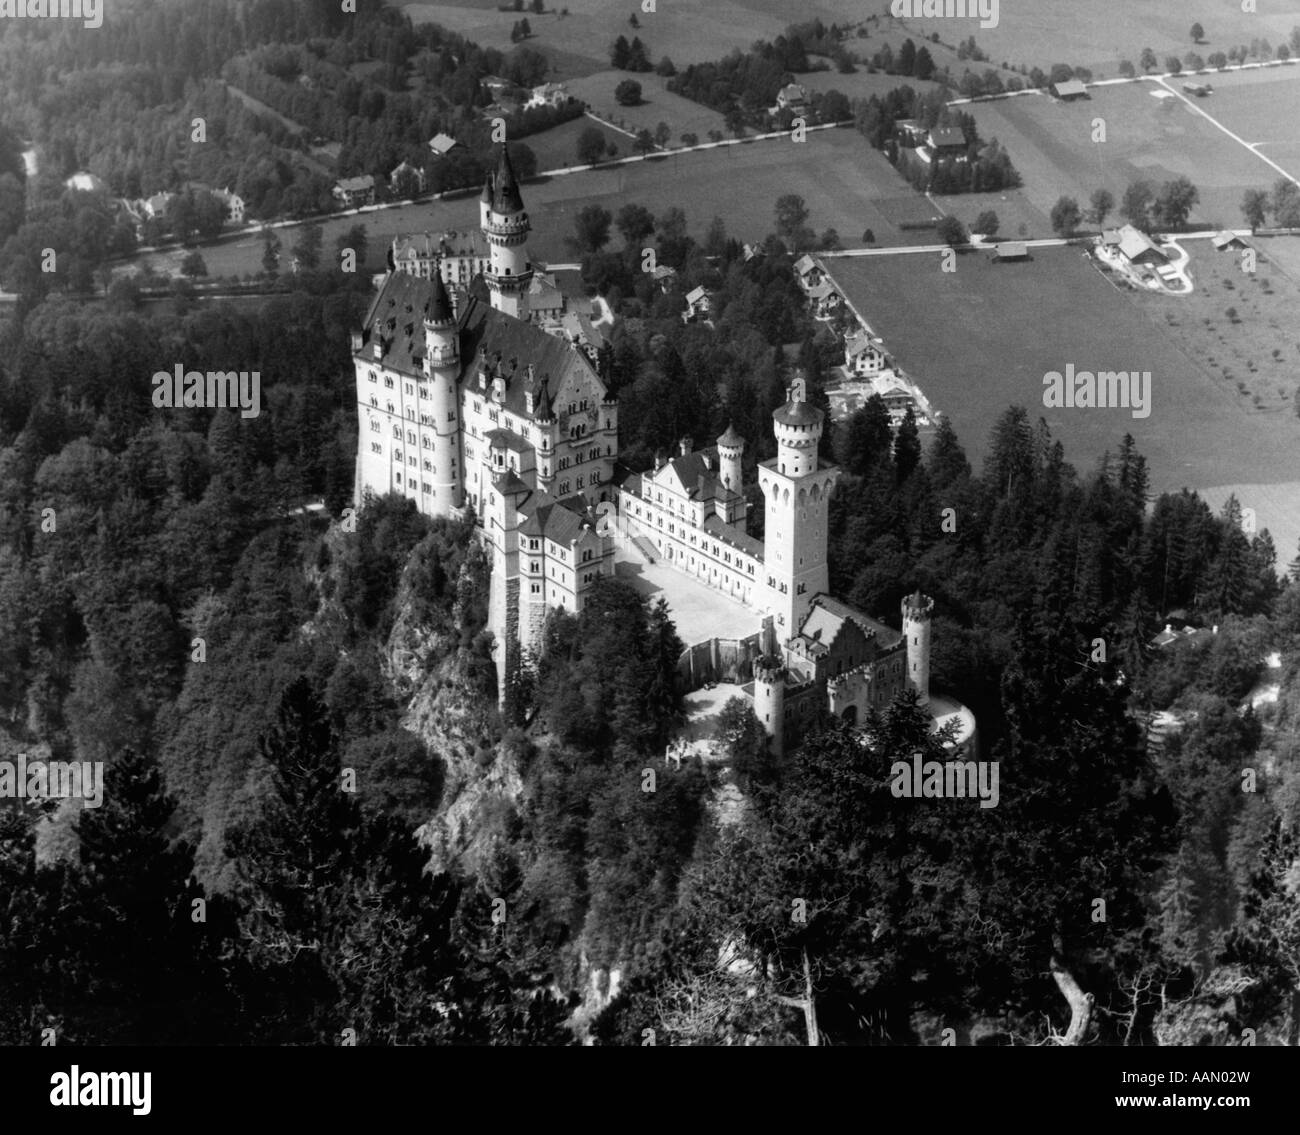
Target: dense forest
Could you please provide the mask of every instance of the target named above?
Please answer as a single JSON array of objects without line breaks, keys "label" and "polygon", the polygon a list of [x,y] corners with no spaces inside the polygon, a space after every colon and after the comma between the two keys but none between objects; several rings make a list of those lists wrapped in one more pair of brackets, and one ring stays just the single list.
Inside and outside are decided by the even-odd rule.
[{"label": "dense forest", "polygon": [[[892,762],[944,752],[911,694],[854,728],[824,719],[788,759],[771,758],[760,723],[739,699],[721,714],[726,767],[663,758],[686,713],[676,665],[690,630],[617,579],[605,580],[579,614],[552,613],[539,655],[515,660],[501,711],[487,623],[488,563],[471,524],[429,519],[392,496],[352,505],[357,416],[347,334],[364,318],[364,283],[308,266],[266,303],[139,303],[123,291],[89,303],[33,284],[0,324],[0,755],[104,762],[104,805],[0,801],[0,1043],[124,1044],[806,1044],[809,1009],[829,1044],[875,1044],[1059,1042],[1090,1008],[1072,1043],[1185,1046],[1300,1043],[1300,774],[1300,556],[1282,572],[1269,533],[1247,531],[1235,499],[1217,515],[1192,491],[1155,496],[1134,439],[1078,470],[1042,420],[1014,405],[1003,412],[977,469],[948,421],[926,438],[910,416],[895,429],[878,397],[823,437],[824,455],[844,468],[829,513],[832,591],[891,625],[903,596],[919,587],[936,600],[932,681],[977,713],[983,756],[1001,763],[1001,804],[985,811],[960,800],[898,801],[888,789]],[[817,217],[783,197],[770,236],[747,251],[716,217],[696,241],[682,209],[581,209],[571,239],[585,280],[619,315],[598,367],[620,404],[620,454],[637,471],[687,435],[703,445],[733,424],[745,437],[746,495],[759,506],[754,465],[774,454],[770,417],[797,376],[818,406],[843,349],[834,329],[811,319],[791,268]],[[5,36],[0,48],[22,94],[0,139],[0,211],[11,179],[27,199],[10,239],[38,249],[47,229],[77,233],[87,270],[109,253],[103,218],[61,184],[65,168],[166,185],[181,121],[232,57],[257,57],[280,83],[336,51],[392,61],[361,85],[392,81],[412,48],[450,51],[445,98],[467,109],[482,98],[477,76],[506,62],[381,12],[342,29],[331,4],[204,2],[179,23],[166,4],[140,4],[97,48],[140,81],[109,82],[73,38]],[[260,371],[262,414],[153,407],[150,375],[173,366]],[[392,88],[370,132],[349,112],[345,147],[389,162],[410,122],[429,133],[453,120],[406,118]],[[260,152],[282,195],[298,182],[280,169],[290,141],[230,132],[216,161]],[[869,139],[901,112],[930,122],[931,103],[903,93],[858,110]],[[124,127],[52,89],[64,81],[119,98]],[[60,158],[28,186],[18,155],[26,135]],[[685,293],[702,284],[713,297],[709,322],[682,323]],[[1204,629],[1158,647],[1151,641],[1167,622]],[[644,247],[677,272],[666,284],[644,271]],[[763,76],[790,69],[790,39],[767,60]],[[243,165],[203,173],[215,185],[249,176]],[[1276,701],[1252,707],[1261,680],[1276,685]]]}]

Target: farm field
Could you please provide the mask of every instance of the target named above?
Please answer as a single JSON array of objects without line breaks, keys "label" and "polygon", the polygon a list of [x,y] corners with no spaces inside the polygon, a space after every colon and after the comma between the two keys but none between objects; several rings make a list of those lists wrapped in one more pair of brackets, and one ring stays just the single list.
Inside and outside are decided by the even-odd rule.
[{"label": "farm field", "polygon": [[[1212,73],[1214,94],[1197,102],[1206,112],[1296,177],[1300,177],[1300,93],[1300,66],[1290,66],[1240,72]],[[1260,162],[1260,186],[1271,185],[1280,175]]]},{"label": "farm field", "polygon": [[632,139],[583,116],[544,131],[519,139],[520,143],[529,147],[536,154],[539,170],[563,168],[581,164],[577,152],[578,139],[587,128],[596,128],[609,141],[617,147],[619,155],[626,156],[632,153]]},{"label": "farm field", "polygon": [[[1245,189],[1271,183],[1277,175],[1264,163],[1177,97],[1157,98],[1151,93],[1163,89],[1152,81],[1090,89],[1090,99],[1063,104],[1043,94],[969,105],[984,139],[997,139],[1009,152],[1024,181],[1023,191],[1030,202],[1046,215],[1060,195],[1074,196],[1085,208],[1092,191],[1105,185],[1119,201],[1130,182],[1142,178],[1159,183],[1184,174],[1197,186],[1201,200],[1190,218],[1193,223],[1235,226],[1241,224],[1240,202]],[[1093,119],[1105,120],[1106,142],[1092,142]]]},{"label": "farm field", "polygon": [[[555,63],[562,65],[551,78],[565,79],[609,68],[608,47],[619,34],[640,36],[653,62],[667,54],[678,66],[720,58],[734,48],[745,48],[757,38],[773,38],[796,18],[788,4],[771,3],[761,12],[748,3],[727,0],[693,3],[665,0],[657,13],[638,13],[640,28],[633,30],[627,20],[639,4],[612,5],[606,0],[566,0],[545,14],[496,12],[498,0],[460,0],[449,4],[408,3],[402,6],[414,23],[435,23],[467,37],[483,46],[511,51],[510,29],[521,16],[527,16],[533,33],[527,46],[549,53],[556,51]],[[568,8],[567,18],[558,15],[559,8]]]},{"label": "farm field", "polygon": [[[1076,468],[1090,469],[1106,449],[1114,450],[1125,432],[1133,434],[1149,464],[1153,492],[1231,485],[1284,485],[1300,480],[1300,420],[1286,411],[1259,412],[1199,356],[1184,327],[1169,327],[1163,315],[1169,310],[1185,321],[1190,313],[1173,298],[1137,297],[1111,286],[1077,248],[1036,248],[1029,263],[998,265],[985,253],[961,255],[956,273],[943,274],[938,257],[908,255],[828,261],[833,276],[938,410],[949,415],[973,463],[982,464],[993,424],[1009,404],[1025,405],[1033,421],[1042,416]],[[1136,420],[1127,409],[1045,409],[1042,377],[1071,363],[1079,370],[1136,370],[1152,372],[1151,416]],[[1300,494],[1280,492],[1242,503],[1257,509],[1260,524],[1276,534],[1300,532]],[[1242,342],[1256,332],[1243,325]]]},{"label": "farm field", "polygon": [[[1126,58],[1136,63],[1142,47],[1150,46],[1160,59],[1173,52],[1181,57],[1192,48],[1189,31],[1193,21],[1203,24],[1207,38],[1194,49],[1202,56],[1262,37],[1275,45],[1287,41],[1291,28],[1300,23],[1300,13],[1293,4],[1257,3],[1255,12],[1243,12],[1236,0],[1181,0],[1177,3],[1135,3],[1131,0],[1091,0],[1085,5],[1059,0],[1001,0],[997,27],[981,29],[979,18],[923,18],[895,21],[887,17],[870,26],[872,37],[884,33],[893,36],[892,26],[900,22],[915,41],[937,32],[944,43],[956,43],[973,34],[979,47],[990,56],[990,63],[1047,68],[1054,62],[1088,66],[1098,78],[1117,75],[1119,62]],[[801,19],[820,17],[826,22],[855,23],[869,13],[887,13],[887,0],[812,0],[800,7]],[[780,12],[784,0],[736,0],[754,13]],[[940,66],[947,60],[935,53]]]},{"label": "farm field", "polygon": [[[857,244],[865,227],[873,228],[878,245],[914,244],[917,235],[899,229],[875,202],[907,197],[911,192],[882,155],[870,148],[859,133],[848,128],[812,132],[803,143],[774,140],[655,157],[649,161],[526,182],[522,190],[534,226],[529,248],[539,261],[568,262],[573,256],[566,244],[577,211],[594,201],[613,211],[627,202],[639,202],[658,215],[673,205],[685,210],[692,233],[701,239],[714,215],[723,217],[730,234],[743,241],[759,241],[773,230],[775,201],[784,193],[802,194],[810,211],[809,224],[819,233],[833,226],[847,246]],[[333,250],[335,238],[355,224],[364,222],[370,234],[367,268],[381,270],[385,245],[399,232],[469,228],[478,226],[478,193],[470,190],[462,197],[323,221],[325,249]],[[243,275],[261,270],[262,242],[253,236],[201,249],[212,275]],[[159,271],[170,271],[180,258],[176,253],[148,258]],[[297,239],[292,229],[280,233],[285,249]]]},{"label": "farm field", "polygon": [[[1190,254],[1190,270],[1195,286],[1192,293],[1173,302],[1169,298],[1142,292],[1132,292],[1132,301],[1145,309],[1151,319],[1162,322],[1192,356],[1201,360],[1218,384],[1261,412],[1294,415],[1295,392],[1300,383],[1300,287],[1262,257],[1253,276],[1242,272],[1241,251],[1216,252],[1208,240],[1184,240],[1180,245]],[[1296,238],[1280,238],[1278,243],[1300,244]]]},{"label": "farm field", "polygon": [[567,83],[570,94],[585,101],[594,113],[634,133],[643,128],[653,131],[660,121],[667,122],[672,132],[670,144],[679,144],[680,134],[687,132],[695,133],[701,141],[707,140],[708,131],[715,129],[726,133],[723,115],[709,108],[667,90],[665,79],[652,73],[644,73],[631,76],[642,85],[643,103],[633,107],[619,106],[614,97],[614,91],[619,82],[629,77],[629,72],[607,69]]}]

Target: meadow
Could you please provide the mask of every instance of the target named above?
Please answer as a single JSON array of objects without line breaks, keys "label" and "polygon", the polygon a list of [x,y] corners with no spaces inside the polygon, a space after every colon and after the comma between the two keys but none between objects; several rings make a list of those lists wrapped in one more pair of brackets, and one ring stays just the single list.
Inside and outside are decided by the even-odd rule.
[{"label": "meadow", "polygon": [[[976,467],[987,453],[990,432],[1000,414],[1011,404],[1025,405],[1033,422],[1042,416],[1077,468],[1090,469],[1106,450],[1114,451],[1125,433],[1132,433],[1149,464],[1153,492],[1235,485],[1285,486],[1300,481],[1300,419],[1276,404],[1262,411],[1208,363],[1197,340],[1187,333],[1196,312],[1172,297],[1141,296],[1116,289],[1076,247],[1036,248],[1030,262],[996,264],[987,252],[960,255],[955,273],[943,273],[939,256],[913,255],[829,260],[830,272],[938,410],[948,415]],[[1152,400],[1149,418],[1135,419],[1129,409],[1048,409],[1043,406],[1043,376],[1072,362],[1078,370],[1151,371]],[[1300,493],[1279,490],[1242,501],[1277,538],[1289,538],[1288,557],[1300,535]],[[1244,324],[1238,334],[1252,341],[1257,329]],[[1294,358],[1300,344],[1291,345],[1286,357]]]}]

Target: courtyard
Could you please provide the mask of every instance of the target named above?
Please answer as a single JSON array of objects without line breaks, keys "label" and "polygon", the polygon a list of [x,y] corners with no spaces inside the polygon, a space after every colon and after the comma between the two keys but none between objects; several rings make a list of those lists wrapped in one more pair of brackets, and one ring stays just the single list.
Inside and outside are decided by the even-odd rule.
[{"label": "courtyard", "polygon": [[618,540],[615,554],[615,575],[652,600],[665,599],[670,609],[678,634],[686,646],[716,638],[740,639],[756,633],[761,625],[759,613],[660,561],[650,564],[634,545]]}]

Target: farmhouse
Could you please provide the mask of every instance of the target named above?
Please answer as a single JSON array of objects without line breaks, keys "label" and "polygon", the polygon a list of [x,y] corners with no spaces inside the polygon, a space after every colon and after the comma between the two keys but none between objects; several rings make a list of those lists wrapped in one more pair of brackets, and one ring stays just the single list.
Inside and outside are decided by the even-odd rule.
[{"label": "farmhouse", "polygon": [[965,134],[959,127],[941,127],[929,131],[926,144],[929,151],[936,159],[965,158],[968,146]]},{"label": "farmhouse", "polygon": [[1102,245],[1113,250],[1124,260],[1133,265],[1149,265],[1157,267],[1166,263],[1168,258],[1156,243],[1147,235],[1129,223],[1117,230],[1106,230],[1103,234]]},{"label": "farmhouse", "polygon": [[881,372],[888,364],[882,341],[865,331],[860,331],[847,339],[845,345],[845,366],[850,375],[861,378],[870,377]]},{"label": "farmhouse", "polygon": [[533,88],[529,97],[524,104],[524,110],[543,107],[557,108],[567,102],[570,98],[566,85],[557,83],[545,83]]},{"label": "farmhouse", "polygon": [[676,280],[677,274],[676,270],[670,266],[660,264],[655,267],[651,274],[654,281],[659,287],[661,292],[665,294],[670,290]]},{"label": "farmhouse", "polygon": [[429,148],[436,158],[445,156],[460,145],[455,139],[444,133],[438,133],[428,141]]},{"label": "farmhouse", "polygon": [[781,89],[777,94],[776,103],[773,113],[788,109],[795,112],[803,110],[807,102],[807,90],[799,83],[790,83]]},{"label": "farmhouse", "polygon": [[1027,243],[1022,241],[1006,241],[998,244],[995,249],[993,258],[996,262],[1011,261],[1023,261],[1029,259],[1029,253]]},{"label": "farmhouse", "polygon": [[698,286],[686,295],[686,308],[682,314],[683,322],[689,323],[708,316],[711,310],[711,296],[703,286]]},{"label": "farmhouse", "polygon": [[793,268],[799,283],[805,292],[822,283],[825,277],[825,272],[821,265],[809,254],[804,254],[794,263]]},{"label": "farmhouse", "polygon": [[389,183],[392,188],[397,189],[400,179],[405,175],[409,175],[414,179],[418,192],[423,192],[426,184],[426,177],[423,170],[404,160],[389,173]]},{"label": "farmhouse", "polygon": [[353,207],[373,204],[375,199],[375,178],[369,174],[356,177],[342,179],[335,183],[332,195],[346,207]]},{"label": "farmhouse", "polygon": [[815,319],[826,321],[833,319],[840,309],[842,298],[832,282],[824,278],[821,282],[808,289],[808,295],[811,306],[812,313]]},{"label": "farmhouse", "polygon": [[146,199],[142,205],[143,212],[150,218],[159,219],[165,218],[175,195],[169,192],[164,192],[152,196]]},{"label": "farmhouse", "polygon": [[1068,80],[1052,85],[1052,92],[1059,101],[1073,101],[1089,97],[1085,84],[1077,80]]},{"label": "farmhouse", "polygon": [[239,195],[231,191],[227,187],[219,190],[211,190],[212,196],[216,197],[227,209],[227,222],[236,225],[243,224],[245,217],[245,202]]}]

